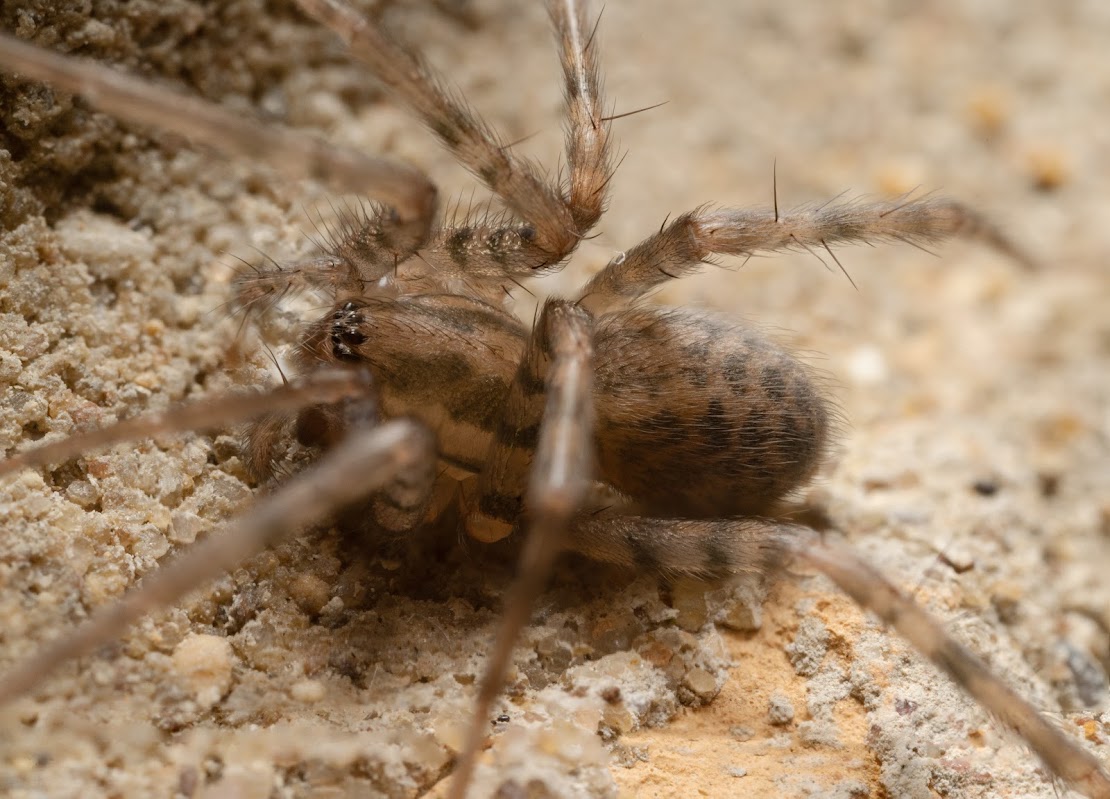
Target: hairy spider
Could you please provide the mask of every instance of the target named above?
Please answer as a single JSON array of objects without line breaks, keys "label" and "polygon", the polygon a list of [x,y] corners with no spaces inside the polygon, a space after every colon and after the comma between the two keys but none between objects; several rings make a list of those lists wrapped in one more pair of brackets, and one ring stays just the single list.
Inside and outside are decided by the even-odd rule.
[{"label": "hairy spider", "polygon": [[[862,238],[921,235],[926,237],[945,232],[952,221],[975,234],[985,228],[965,225],[969,218],[960,207],[935,203],[857,205],[825,206],[823,211],[832,226],[829,233],[806,235],[814,230],[814,215],[782,216],[782,222],[792,224],[793,239],[782,235],[778,209],[747,217],[709,210],[694,219],[680,217],[655,240],[660,246],[645,250],[651,256],[668,249],[666,263],[657,264],[636,257],[637,250],[616,260],[577,305],[552,304],[541,318],[535,343],[542,348],[546,340],[559,348],[558,325],[549,329],[547,320],[565,318],[568,325],[594,326],[591,311],[597,318],[595,367],[575,371],[576,357],[586,357],[591,348],[590,335],[572,339],[563,359],[556,357],[545,376],[543,360],[536,360],[515,379],[521,391],[509,400],[509,415],[516,402],[529,420],[536,419],[542,384],[555,389],[595,375],[601,387],[594,397],[600,416],[598,473],[639,502],[642,508],[659,514],[693,516],[764,512],[787,490],[802,484],[816,466],[822,451],[826,415],[804,369],[779,351],[735,325],[700,314],[677,315],[643,309],[620,311],[621,296],[670,278],[684,264],[673,253],[688,245],[683,226],[694,227],[754,220],[761,240],[724,241],[716,237],[716,250],[749,253],[760,244],[826,247],[836,232]],[[407,216],[402,202],[397,216],[387,214],[367,219],[375,233],[355,241],[339,236],[326,256],[303,260],[281,271],[265,270],[241,283],[240,295],[248,303],[269,305],[271,297],[300,281],[334,296],[334,308],[306,336],[300,362],[301,377],[312,386],[314,374],[306,368],[320,361],[368,361],[377,372],[377,386],[386,414],[416,413],[437,428],[440,454],[446,465],[464,473],[476,472],[482,461],[474,462],[474,452],[486,448],[480,433],[494,433],[495,442],[515,445],[505,459],[525,457],[505,474],[513,489],[491,491],[489,483],[468,496],[468,528],[480,538],[494,538],[508,531],[501,522],[517,522],[524,475],[534,440],[558,434],[579,437],[565,451],[578,460],[574,468],[562,468],[580,491],[588,470],[591,448],[582,437],[590,411],[588,404],[573,414],[552,413],[549,418],[568,420],[564,428],[549,422],[542,435],[534,421],[508,429],[500,423],[500,404],[480,401],[489,395],[489,386],[472,386],[472,376],[508,386],[526,341],[523,330],[497,309],[466,298],[499,299],[504,289],[515,287],[515,280],[536,269],[554,265],[591,227],[601,209],[609,182],[608,158],[603,138],[608,130],[599,98],[590,91],[570,93],[579,100],[571,105],[585,122],[569,135],[580,153],[577,170],[572,165],[569,204],[533,196],[540,210],[519,199],[530,187],[505,188],[502,177],[519,174],[518,167],[503,173],[470,163],[528,222],[493,220],[487,224],[506,226],[479,236],[474,219],[456,223],[453,231],[424,243],[423,215]],[[805,545],[809,538],[801,529],[775,522],[719,522],[710,520],[641,524],[658,530],[656,538],[639,538],[634,527],[605,515],[570,523],[577,547],[595,556],[617,560],[633,558],[639,566],[676,571],[714,571],[722,564],[780,568],[797,545],[803,547],[797,556],[829,571],[838,563],[864,568],[842,549]],[[190,621],[243,635],[233,657],[213,639],[183,636],[183,618],[165,641],[152,631],[145,642],[133,644],[140,650],[173,651],[172,664],[187,677],[185,694],[160,699],[173,710],[162,714],[159,725],[169,731],[190,725],[205,712],[230,714],[232,724],[261,719],[280,732],[280,710],[275,717],[251,717],[262,709],[243,710],[251,693],[249,680],[223,673],[237,657],[253,666],[265,668],[267,647],[274,637],[266,612],[273,600],[253,593],[249,585],[237,590],[233,584],[220,589],[208,606],[192,611]],[[304,443],[329,446],[344,437],[342,428],[364,424],[365,404],[357,401],[351,409],[342,412],[325,405],[283,417],[278,413],[253,428],[247,453],[251,470],[264,474],[281,462],[273,446],[286,438],[287,427]],[[424,516],[421,472],[419,467],[401,483],[401,492],[390,491],[371,505],[378,524],[389,530],[412,526],[411,515]],[[86,474],[64,467],[51,472],[51,479],[65,486],[68,500],[93,509],[129,498],[98,490],[98,481],[108,482],[113,469],[86,458]],[[190,510],[168,520],[148,511],[148,517],[139,521],[134,541],[120,542],[148,561],[162,555],[156,534],[169,528],[172,536],[183,540],[195,534],[201,514]],[[351,627],[366,619],[351,619],[332,608],[327,589],[307,577],[288,591],[306,613],[320,617],[319,632],[331,626]],[[529,541],[553,543],[577,502],[542,491],[532,509],[532,524],[538,527]],[[390,341],[410,356],[423,335],[434,333],[437,325],[451,333],[422,355],[437,362],[430,375],[420,375],[394,363],[381,361],[384,355],[373,345]],[[368,677],[367,660],[353,663],[343,660],[350,654],[333,647],[325,664],[311,663],[308,653],[328,650],[318,642],[307,649],[300,676],[345,673],[356,687],[375,680],[378,671]],[[562,17],[564,63],[574,64],[576,54],[588,61],[593,53],[581,32],[593,22],[580,13]],[[373,771],[384,767],[365,752],[384,743],[370,735],[356,747],[349,745],[344,751],[313,755],[310,759],[331,768],[357,760],[370,760],[361,769]],[[445,766],[441,744],[456,747],[450,719],[420,726],[434,729],[439,748],[430,743],[423,769],[433,775]],[[91,267],[105,294],[128,294],[127,274],[95,274],[97,270],[110,271],[115,252],[103,247]],[[716,445],[717,434],[733,434],[721,415],[734,419],[739,412],[759,415],[746,429],[754,429],[755,438],[726,448]],[[454,110],[441,108],[428,123],[442,138],[458,147],[466,123]],[[120,584],[94,572],[83,574],[82,601],[100,605]],[[746,531],[771,547],[771,564],[746,560],[747,554],[734,549],[736,532]],[[138,486],[177,505],[190,490],[188,472],[168,487],[157,479]],[[644,402],[632,424],[623,426],[605,402],[627,388],[634,390],[623,410],[636,410],[636,401]],[[686,668],[680,678],[687,693],[693,693],[704,680],[697,672],[712,676],[712,664],[705,663]],[[97,424],[96,411],[81,403],[64,408],[78,428]],[[204,766],[210,772],[219,772],[231,763],[240,770],[220,775],[227,783],[253,779],[234,758]],[[714,358],[722,359],[719,370],[732,394],[747,393],[747,404],[723,407],[725,385],[710,382],[716,374]],[[297,701],[307,701],[321,688],[321,680],[305,679],[292,685],[290,692]],[[526,567],[518,591],[537,592],[544,570],[542,564]],[[684,526],[692,528],[695,544],[690,547],[668,546],[667,532]],[[403,309],[393,324],[412,338],[395,335],[376,338],[367,325],[386,322]],[[81,218],[67,231],[77,238],[103,224],[98,218]],[[478,409],[492,416],[470,421],[476,430],[456,429],[463,412]],[[403,262],[405,235],[419,241],[422,258]],[[314,505],[311,499],[330,485],[330,481],[314,483],[309,497],[293,503],[290,512]],[[735,470],[728,485],[714,486],[712,479],[714,464]],[[762,451],[767,466],[753,471],[750,459],[740,457],[746,448]],[[564,652],[564,642],[557,637],[537,642],[537,651]],[[590,70],[570,68],[570,85],[590,85]],[[530,601],[507,601],[507,606],[516,613],[516,624],[522,623]],[[58,416],[57,409],[49,409],[25,425],[28,433],[43,433],[33,422]],[[451,299],[429,299],[429,286],[459,292]],[[427,379],[455,381],[427,395],[422,381]],[[288,755],[275,757],[283,780],[291,779]],[[666,391],[653,390],[643,375],[671,381]],[[630,704],[628,700],[604,687],[607,704]],[[403,785],[389,774],[373,774],[379,785]],[[700,434],[704,437],[696,457],[690,458],[686,449]],[[139,387],[159,382],[156,362]],[[388,657],[378,641],[365,642],[381,661]],[[74,394],[95,393],[104,389],[86,381]],[[682,428],[684,412],[688,423],[685,437],[668,439],[668,433]],[[296,496],[290,488],[275,494],[275,501],[293,501]],[[666,638],[640,645],[638,651],[657,651]],[[481,158],[504,158],[508,150],[490,148]],[[652,337],[659,327],[675,328],[681,335]],[[48,595],[55,588],[47,577],[34,587]],[[729,367],[724,356],[746,354],[745,362]],[[340,453],[322,460],[345,475],[347,470],[337,465]],[[580,401],[585,391],[568,391],[563,401]],[[201,778],[183,768],[180,773],[183,784]],[[194,475],[205,467],[198,453],[192,455]],[[164,331],[152,323],[143,333],[158,338]],[[480,356],[465,346],[476,340],[485,345]],[[674,340],[693,351],[701,343],[699,352],[676,353]],[[579,711],[596,721],[596,707],[584,706]],[[700,396],[699,404],[680,405],[679,398]],[[272,746],[280,752],[291,744],[276,737]],[[608,729],[620,730],[616,718],[603,717]],[[378,69],[404,63],[399,53]],[[259,567],[265,574],[285,567],[271,563]],[[224,418],[211,407],[203,410],[210,420]],[[394,277],[392,287],[375,285],[381,277]],[[385,426],[382,436],[399,435],[397,426]],[[446,417],[436,417],[432,409],[439,405],[449,411]],[[89,556],[78,551],[75,573],[82,574],[81,559]],[[207,670],[194,662],[207,656],[213,660]],[[615,311],[606,314],[606,286]],[[628,429],[632,439],[621,442],[616,433]],[[341,594],[348,607],[360,607],[348,594]],[[712,532],[724,526],[731,530],[728,538]],[[372,613],[386,613],[388,608],[371,603]],[[399,182],[401,192],[412,183],[412,175]],[[867,585],[882,586],[881,579],[872,574]],[[484,726],[488,714],[484,710],[474,716]],[[431,462],[417,458],[413,466],[427,468]],[[403,742],[419,751],[422,740]],[[401,203],[385,186],[385,198]],[[467,672],[460,672],[457,682],[468,682]],[[415,669],[418,677],[429,673],[426,667]],[[646,420],[655,427],[645,431],[640,423]],[[88,339],[101,331],[80,331]],[[374,711],[388,718],[391,708]],[[703,253],[697,252],[686,260],[698,261]],[[416,286],[418,299],[406,300]],[[293,396],[291,408],[305,403]],[[625,673],[611,675],[613,680],[628,678]],[[611,537],[612,529],[621,529],[621,537]],[[233,683],[237,690],[230,696],[224,696]],[[857,590],[864,589],[856,576],[854,584]],[[458,333],[463,325],[470,340]],[[640,370],[624,371],[638,362]],[[737,491],[737,486],[748,486],[752,491]],[[661,368],[674,363],[673,373]],[[359,272],[349,269],[353,259]],[[389,257],[381,258],[383,244]],[[262,782],[275,775],[263,773]],[[616,431],[604,432],[607,423]],[[576,26],[578,35],[566,33]],[[296,552],[284,559],[297,560]],[[545,474],[541,467],[531,474]],[[35,507],[24,510],[33,516]],[[768,242],[767,235],[780,237]],[[928,640],[937,641],[935,631]]]}]

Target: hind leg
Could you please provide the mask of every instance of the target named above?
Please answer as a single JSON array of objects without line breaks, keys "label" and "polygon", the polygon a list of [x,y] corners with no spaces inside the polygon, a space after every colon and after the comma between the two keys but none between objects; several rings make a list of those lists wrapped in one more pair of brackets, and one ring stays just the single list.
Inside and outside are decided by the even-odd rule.
[{"label": "hind leg", "polygon": [[571,528],[568,547],[596,560],[665,573],[708,575],[755,573],[774,576],[793,564],[813,569],[829,578],[865,610],[872,612],[952,679],[963,691],[1028,744],[1054,773],[1087,796],[1110,797],[1110,777],[1096,758],[1063,733],[1028,702],[993,674],[983,660],[951,636],[940,622],[845,544],[820,539],[812,529],[771,519],[682,520],[613,515],[582,518]]}]

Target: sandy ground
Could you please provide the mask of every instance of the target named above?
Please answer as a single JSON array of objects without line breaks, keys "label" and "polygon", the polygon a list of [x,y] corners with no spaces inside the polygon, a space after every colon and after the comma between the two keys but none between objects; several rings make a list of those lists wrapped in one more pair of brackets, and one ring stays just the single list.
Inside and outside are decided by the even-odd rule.
[{"label": "sandy ground", "polygon": [[[849,192],[891,194],[922,186],[962,198],[1000,222],[1042,265],[1033,273],[982,247],[952,242],[933,255],[905,246],[839,252],[859,289],[806,253],[729,265],[665,289],[660,301],[701,304],[749,318],[815,358],[832,376],[847,423],[841,444],[807,500],[829,526],[893,576],[1030,701],[1109,761],[1106,673],[1110,665],[1110,369],[1110,227],[1110,146],[1102,116],[1110,90],[1110,12],[1102,3],[898,2],[789,3],[708,0],[687,6],[647,0],[607,3],[601,31],[608,92],[619,113],[667,101],[667,105],[616,123],[624,158],[601,235],[537,293],[574,285],[672,215],[705,202],[768,205],[774,163],[784,206]],[[11,796],[422,796],[442,786],[508,574],[504,553],[436,550],[439,560],[394,559],[351,537],[323,530],[267,552],[78,666],[70,666],[0,716],[0,790]],[[499,796],[1055,797],[1037,761],[944,679],[822,580],[800,575],[775,587],[751,626],[744,586],[667,585],[571,563],[559,577],[521,651],[480,787]],[[291,185],[124,127],[58,95],[4,80],[0,127],[0,446],[10,451],[257,379],[267,359],[224,310],[232,256],[290,258],[307,251],[308,209],[328,209],[324,187]],[[235,434],[140,442],[6,479],[0,487],[0,657],[8,663],[73,625],[250,501]],[[471,181],[413,122],[387,104],[336,44],[282,3],[96,3],[97,20],[35,2],[2,13],[0,23],[53,48],[78,51],[217,99],[423,165],[449,196],[469,196]],[[474,0],[472,28],[412,2],[387,14],[522,151],[554,166],[560,149],[560,80],[538,5]],[[292,311],[271,320],[261,337],[278,347],[301,317]]]}]

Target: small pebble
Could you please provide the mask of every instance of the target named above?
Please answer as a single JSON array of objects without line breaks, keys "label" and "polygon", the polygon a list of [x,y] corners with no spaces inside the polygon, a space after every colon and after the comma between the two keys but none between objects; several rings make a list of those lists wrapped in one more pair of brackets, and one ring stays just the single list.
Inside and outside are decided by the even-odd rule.
[{"label": "small pebble", "polygon": [[1033,187],[1043,192],[1054,191],[1070,180],[1072,170],[1067,156],[1060,148],[1044,146],[1032,149],[1028,152],[1026,165]]},{"label": "small pebble", "polygon": [[331,586],[324,580],[314,574],[301,574],[294,578],[290,586],[290,594],[302,611],[307,614],[313,616],[318,615],[331,599]]},{"label": "small pebble", "polygon": [[192,691],[198,704],[207,707],[213,705],[227,692],[231,685],[234,657],[230,643],[226,638],[207,634],[196,634],[188,636],[179,643],[172,656],[173,666]]},{"label": "small pebble", "polygon": [[1007,125],[1012,115],[1013,101],[1006,91],[997,86],[983,86],[972,95],[967,104],[968,121],[978,134],[989,139],[998,135]]},{"label": "small pebble", "polygon": [[686,687],[702,701],[710,701],[718,694],[719,690],[716,678],[706,670],[699,668],[694,668],[687,673],[683,682]]},{"label": "small pebble", "polygon": [[774,692],[769,699],[768,717],[771,724],[779,726],[787,725],[793,721],[795,714],[795,709],[790,699],[784,694],[780,692]]}]

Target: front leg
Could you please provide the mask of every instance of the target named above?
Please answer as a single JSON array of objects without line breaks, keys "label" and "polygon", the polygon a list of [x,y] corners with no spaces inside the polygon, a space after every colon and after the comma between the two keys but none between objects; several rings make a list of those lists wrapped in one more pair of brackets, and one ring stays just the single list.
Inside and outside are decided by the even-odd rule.
[{"label": "front leg", "polygon": [[[512,388],[514,396],[528,401],[511,407],[516,416],[506,415],[505,430],[535,429],[533,449],[495,440],[493,450],[531,465],[530,471],[502,471],[492,476],[498,490],[521,494],[489,494],[502,498],[501,510],[523,503],[528,532],[516,577],[505,597],[503,618],[487,664],[449,794],[452,799],[463,799],[488,725],[489,708],[502,687],[516,641],[530,617],[536,599],[544,587],[574,517],[585,499],[592,479],[593,385],[592,319],[588,313],[567,301],[548,301],[532,335],[524,361]],[[511,529],[508,521],[479,511],[474,516],[489,529]],[[536,389],[536,393],[518,391],[526,386]],[[474,517],[468,520],[468,529],[474,529]],[[530,413],[538,405],[539,415]],[[482,477],[491,475],[488,466]]]},{"label": "front leg", "polygon": [[511,385],[504,411],[476,484],[464,493],[465,526],[469,536],[487,544],[508,537],[523,514],[529,475],[537,449],[542,419],[546,418],[545,407],[555,361],[559,355],[558,346],[570,346],[560,339],[571,334],[563,331],[570,330],[581,338],[582,357],[589,357],[592,367],[592,317],[567,301],[549,301],[544,307],[527,343],[523,357]]},{"label": "front leg", "polygon": [[55,638],[0,677],[0,706],[27,693],[58,667],[110,642],[142,617],[166,607],[275,542],[323,520],[340,508],[377,491],[406,498],[405,490],[394,494],[395,487],[405,488],[418,481],[434,460],[434,440],[425,428],[408,420],[395,420],[373,428],[356,430],[329,454],[258,503],[253,510],[229,525],[223,533],[208,537],[153,574],[121,599],[97,609],[81,627]]},{"label": "front leg", "polygon": [[1027,268],[1034,266],[1032,259],[982,215],[957,201],[928,197],[889,201],[835,200],[780,212],[777,204],[771,209],[700,208],[682,215],[627,252],[618,254],[580,293],[578,302],[596,315],[630,304],[667,281],[694,274],[718,255],[750,257],[765,253],[804,249],[820,258],[823,251],[843,270],[832,249],[835,245],[873,244],[878,242],[901,241],[919,246],[954,237],[981,242]]}]

